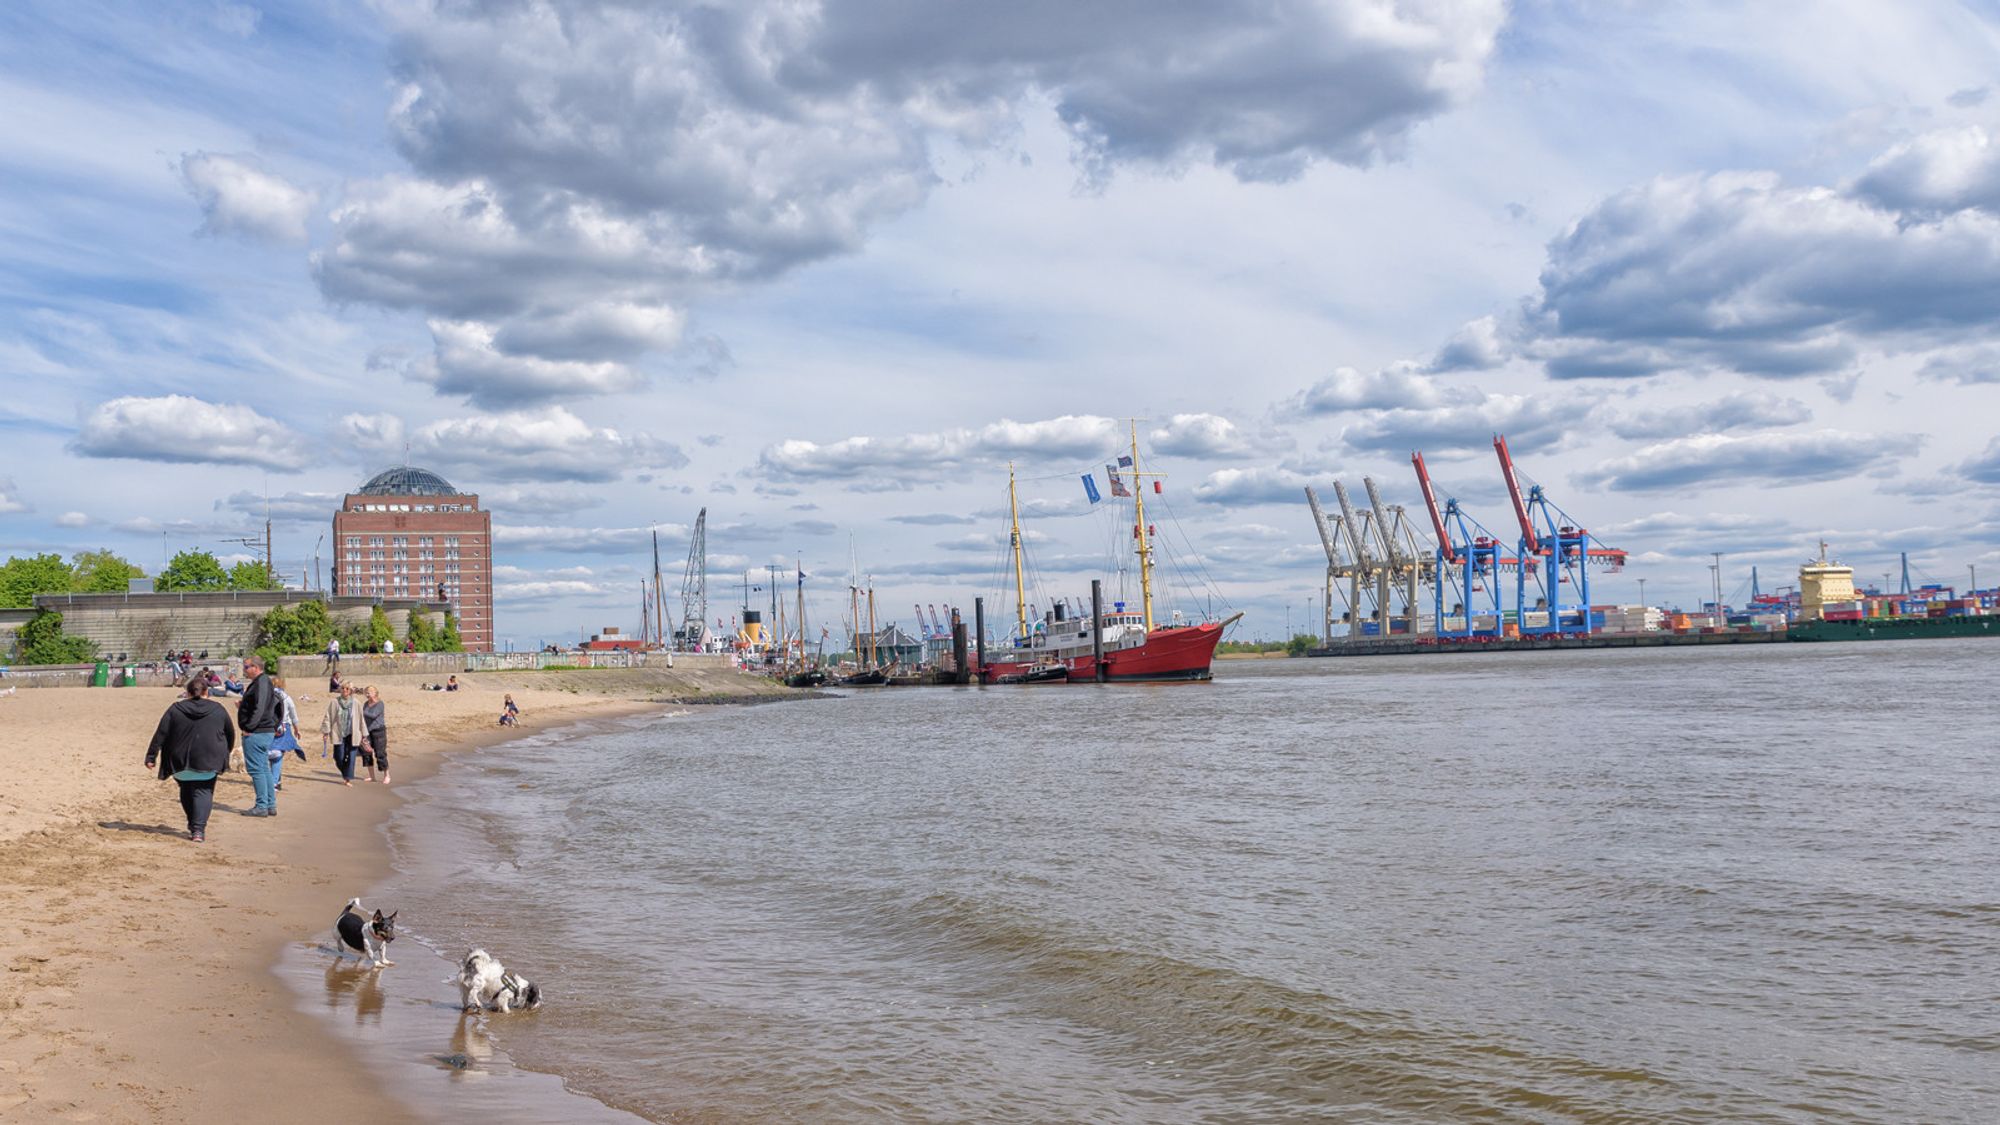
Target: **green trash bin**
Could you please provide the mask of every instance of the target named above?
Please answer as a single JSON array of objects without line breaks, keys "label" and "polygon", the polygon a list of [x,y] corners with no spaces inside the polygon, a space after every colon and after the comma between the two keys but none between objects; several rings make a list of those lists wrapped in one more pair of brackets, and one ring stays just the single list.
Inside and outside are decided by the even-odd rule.
[{"label": "green trash bin", "polygon": [[91,680],[91,687],[106,687],[109,683],[109,666],[107,661],[97,661]]},{"label": "green trash bin", "polygon": [[137,669],[135,665],[127,665],[123,666],[121,678],[117,686],[123,687],[136,686],[137,678]]}]

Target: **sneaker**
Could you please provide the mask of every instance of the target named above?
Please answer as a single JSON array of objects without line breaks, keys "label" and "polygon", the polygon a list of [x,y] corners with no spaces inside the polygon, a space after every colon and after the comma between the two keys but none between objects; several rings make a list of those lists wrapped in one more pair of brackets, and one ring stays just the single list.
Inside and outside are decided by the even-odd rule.
[{"label": "sneaker", "polygon": [[274,815],[269,811],[262,808],[253,807],[252,809],[244,810],[241,815],[249,817],[264,817]]},{"label": "sneaker", "polygon": [[205,843],[205,833],[201,831],[193,831],[190,835],[191,842],[196,843]]}]

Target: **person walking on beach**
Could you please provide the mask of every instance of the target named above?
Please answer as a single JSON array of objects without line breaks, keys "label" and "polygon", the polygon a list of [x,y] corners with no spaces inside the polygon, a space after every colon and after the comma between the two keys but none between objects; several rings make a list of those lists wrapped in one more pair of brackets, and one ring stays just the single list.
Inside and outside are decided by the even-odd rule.
[{"label": "person walking on beach", "polygon": [[262,817],[276,816],[275,791],[269,752],[282,718],[276,690],[264,667],[262,657],[253,654],[244,660],[244,669],[249,681],[243,688],[237,715],[238,726],[242,733],[243,758],[253,786],[256,802],[242,815]]},{"label": "person walking on beach", "polygon": [[150,768],[157,766],[159,779],[173,778],[178,782],[182,807],[186,816],[190,841],[205,842],[205,829],[212,806],[215,778],[227,766],[237,735],[225,708],[209,699],[206,679],[191,678],[185,686],[184,697],[170,706],[161,719],[145,755],[145,765]]},{"label": "person walking on beach", "polygon": [[272,681],[280,711],[280,724],[269,753],[271,758],[273,791],[281,790],[283,766],[287,753],[295,753],[303,761],[307,757],[298,738],[299,722],[296,707],[286,688],[284,677],[273,677]]},{"label": "person walking on beach", "polygon": [[362,709],[366,730],[368,749],[362,754],[370,770],[370,781],[376,781],[375,771],[379,764],[381,784],[390,784],[388,745],[384,704],[376,687],[371,685],[366,690],[365,702]]},{"label": "person walking on beach", "polygon": [[368,735],[361,702],[354,698],[352,686],[343,684],[336,696],[329,700],[326,715],[322,723],[323,741],[330,745],[335,763],[341,774],[344,786],[352,787],[355,759]]}]

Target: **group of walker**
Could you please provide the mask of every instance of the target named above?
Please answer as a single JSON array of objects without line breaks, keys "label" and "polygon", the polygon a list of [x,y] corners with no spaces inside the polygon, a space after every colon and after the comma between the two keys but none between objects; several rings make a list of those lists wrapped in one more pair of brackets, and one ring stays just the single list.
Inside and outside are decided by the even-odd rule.
[{"label": "group of walker", "polygon": [[[281,681],[269,675],[262,657],[253,654],[243,660],[245,678],[233,725],[225,707],[210,698],[211,684],[207,675],[189,675],[181,697],[163,714],[146,752],[145,765],[178,782],[190,840],[204,843],[217,775],[227,770],[241,730],[243,764],[252,784],[254,803],[242,816],[277,817],[276,794],[281,790],[284,755],[307,756],[298,738],[299,713]],[[335,675],[329,684],[334,693],[321,726],[324,757],[332,755],[346,785],[352,787],[356,757],[368,768],[368,782],[390,783],[385,708],[378,689],[370,685],[361,699]]]}]

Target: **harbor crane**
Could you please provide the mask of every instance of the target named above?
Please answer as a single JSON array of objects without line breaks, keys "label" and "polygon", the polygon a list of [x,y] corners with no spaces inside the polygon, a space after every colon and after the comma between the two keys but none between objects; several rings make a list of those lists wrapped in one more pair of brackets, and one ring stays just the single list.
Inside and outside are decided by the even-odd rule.
[{"label": "harbor crane", "polygon": [[[1501,556],[1499,539],[1465,512],[1455,498],[1448,497],[1441,509],[1422,452],[1412,452],[1412,461],[1437,541],[1434,559],[1436,632],[1439,637],[1499,637],[1503,634],[1504,604],[1499,578],[1502,569],[1520,569],[1519,558]],[[1483,601],[1490,607],[1491,626],[1480,626],[1475,615],[1475,594],[1485,594]],[[1452,617],[1446,616],[1445,591],[1449,587],[1458,601]]]},{"label": "harbor crane", "polygon": [[[1524,634],[1590,633],[1590,570],[1597,566],[1613,572],[1622,570],[1628,552],[1604,545],[1549,499],[1541,485],[1533,483],[1524,495],[1504,436],[1495,434],[1493,444],[1521,533],[1517,552],[1522,560],[1535,560],[1542,565],[1517,567],[1517,607],[1521,612],[1520,631]],[[1532,579],[1538,596],[1536,609],[1546,610],[1546,622],[1531,624],[1527,618],[1529,583]],[[1567,606],[1562,587],[1568,586],[1575,596]]]},{"label": "harbor crane", "polygon": [[680,594],[682,617],[676,640],[680,651],[701,651],[708,631],[707,618],[706,574],[707,566],[705,525],[706,507],[700,510],[692,532],[689,551]]},{"label": "harbor crane", "polygon": [[1419,627],[1422,600],[1417,587],[1434,580],[1437,571],[1428,551],[1419,544],[1401,506],[1385,505],[1371,477],[1362,479],[1370,507],[1358,512],[1343,482],[1336,480],[1333,485],[1340,512],[1329,518],[1315,490],[1309,486],[1305,490],[1328,561],[1322,635],[1331,644],[1333,593],[1344,579],[1350,641],[1360,641],[1366,633],[1361,625],[1364,615],[1374,623],[1374,636],[1391,636],[1396,593],[1400,593],[1406,629],[1413,635]]}]

